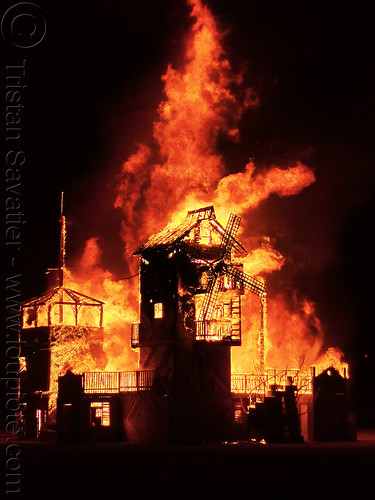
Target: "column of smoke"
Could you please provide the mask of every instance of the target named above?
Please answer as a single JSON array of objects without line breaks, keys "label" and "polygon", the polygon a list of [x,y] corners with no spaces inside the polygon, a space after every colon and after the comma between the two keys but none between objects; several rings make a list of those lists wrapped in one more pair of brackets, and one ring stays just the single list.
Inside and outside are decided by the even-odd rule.
[{"label": "column of smoke", "polygon": [[[121,237],[124,244],[123,257],[132,275],[138,272],[138,262],[131,254],[147,238],[170,222],[179,222],[188,210],[214,203],[218,219],[224,224],[231,211],[244,217],[239,237],[250,252],[242,261],[246,273],[267,278],[268,274],[280,270],[284,263],[284,258],[272,245],[266,234],[259,234],[260,245],[255,247],[249,232],[252,211],[261,203],[265,203],[271,193],[281,197],[297,195],[315,181],[314,173],[306,166],[299,162],[286,168],[273,167],[259,171],[253,162],[249,161],[240,172],[230,173],[233,166],[225,163],[217,148],[218,138],[236,142],[245,140],[240,136],[239,123],[243,113],[261,105],[256,94],[244,85],[244,75],[234,73],[222,47],[223,34],[219,31],[213,15],[199,0],[187,0],[191,10],[192,27],[184,43],[184,67],[178,70],[169,65],[162,79],[164,83],[164,95],[158,109],[158,119],[153,125],[154,144],[140,144],[122,165],[115,182],[116,192],[112,207],[122,213]],[[105,301],[105,348],[108,358],[107,370],[125,370],[135,366],[137,357],[129,345],[130,323],[138,321],[139,282],[137,277],[121,281],[100,266],[100,250],[97,238],[91,238],[79,263],[68,277],[71,287]],[[268,309],[267,367],[307,367],[319,354],[323,334],[312,303],[307,300],[295,299],[294,303],[287,302],[280,291],[279,295],[270,297]],[[233,368],[235,372],[252,372],[259,319],[259,301],[248,292],[243,300],[243,347],[234,349]]]}]

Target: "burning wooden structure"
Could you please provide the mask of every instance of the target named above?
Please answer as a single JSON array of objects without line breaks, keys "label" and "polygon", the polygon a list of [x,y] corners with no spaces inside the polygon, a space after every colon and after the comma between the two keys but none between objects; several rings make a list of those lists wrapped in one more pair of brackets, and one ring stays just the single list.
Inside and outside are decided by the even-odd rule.
[{"label": "burning wooden structure", "polygon": [[[132,442],[185,443],[247,439],[252,436],[278,442],[301,442],[301,423],[304,436],[313,439],[313,426],[325,419],[322,410],[314,409],[311,391],[313,376],[300,373],[299,369],[265,370],[266,294],[264,281],[248,275],[232,256],[246,251],[236,236],[241,218],[231,213],[225,228],[217,221],[213,205],[189,212],[180,224],[166,227],[133,252],[140,257],[140,289],[139,322],[131,325],[130,340],[131,348],[139,350],[139,368],[131,371],[111,372],[87,362],[94,352],[103,354],[103,302],[64,286],[65,252],[65,218],[61,210],[60,260],[58,269],[59,285],[39,297],[23,302],[22,356],[26,363],[23,379],[22,417],[25,421],[25,436],[37,436],[45,424],[54,425],[57,414],[58,439],[62,441],[101,440],[123,440]],[[259,302],[258,351],[254,353],[256,370],[250,374],[233,374],[231,367],[231,347],[241,345],[242,295],[250,291]],[[337,383],[343,389],[340,407],[341,437],[345,436],[346,369],[343,373],[334,372]]]},{"label": "burning wooden structure", "polygon": [[22,319],[20,359],[23,366],[21,391],[25,396],[21,397],[22,417],[25,423],[25,435],[32,437],[36,436],[46,425],[54,425],[56,418],[56,406],[58,377],[62,375],[70,368],[77,368],[78,362],[80,372],[85,364],[79,361],[94,352],[98,353],[102,352],[103,330],[103,302],[64,286],[66,227],[66,220],[63,210],[63,192],[61,202],[59,267],[55,269],[50,269],[58,272],[58,286],[37,297],[24,302],[22,306]]},{"label": "burning wooden structure", "polygon": [[[244,248],[236,237],[241,218],[231,213],[225,228],[217,221],[213,205],[189,212],[182,224],[167,227],[136,250],[135,255],[140,255],[140,323],[132,325],[131,340],[132,346],[140,349],[140,368],[157,370],[159,387],[171,398],[171,440],[192,440],[227,439],[232,422],[231,367],[230,346],[241,344],[241,295],[248,289],[265,303],[265,283],[245,274],[240,265],[233,264],[231,260],[232,252],[244,252]],[[264,350],[260,349],[259,365],[263,366]],[[260,338],[264,333],[265,318],[263,319]]]}]

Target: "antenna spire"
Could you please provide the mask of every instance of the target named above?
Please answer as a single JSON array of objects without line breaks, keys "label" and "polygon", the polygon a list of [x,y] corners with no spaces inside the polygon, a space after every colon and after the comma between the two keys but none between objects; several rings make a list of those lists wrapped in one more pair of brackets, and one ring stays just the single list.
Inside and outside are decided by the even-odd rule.
[{"label": "antenna spire", "polygon": [[66,219],[64,213],[64,192],[61,192],[61,200],[60,223],[60,242],[59,265],[59,286],[63,286],[64,274],[65,263],[66,243]]}]

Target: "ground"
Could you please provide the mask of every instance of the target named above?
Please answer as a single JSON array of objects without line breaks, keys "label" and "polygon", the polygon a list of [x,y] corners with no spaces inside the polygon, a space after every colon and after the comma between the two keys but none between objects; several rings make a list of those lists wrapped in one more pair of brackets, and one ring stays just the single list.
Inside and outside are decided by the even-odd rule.
[{"label": "ground", "polygon": [[[362,499],[372,498],[375,485],[375,432],[360,432],[357,442],[321,443],[308,443],[296,445],[254,444],[210,444],[190,447],[129,445],[125,443],[97,443],[81,445],[57,445],[52,442],[20,442],[20,455],[21,493],[5,496],[28,499],[109,499],[198,499],[202,498],[287,499],[297,498],[323,500]],[[3,441],[2,452],[4,457],[6,445]]]}]

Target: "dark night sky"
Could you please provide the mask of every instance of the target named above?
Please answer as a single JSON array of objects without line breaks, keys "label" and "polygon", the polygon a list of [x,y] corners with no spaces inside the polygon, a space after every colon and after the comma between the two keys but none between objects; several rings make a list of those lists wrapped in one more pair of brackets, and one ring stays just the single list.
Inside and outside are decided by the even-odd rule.
[{"label": "dark night sky", "polygon": [[[340,346],[357,368],[359,380],[367,373],[374,375],[375,352],[373,308],[374,244],[374,182],[372,144],[374,132],[373,2],[309,1],[216,0],[207,2],[223,27],[230,29],[223,43],[235,70],[247,63],[246,83],[259,93],[261,105],[257,110],[246,112],[240,124],[242,143],[234,145],[220,144],[219,149],[234,171],[242,169],[250,156],[260,169],[271,165],[287,166],[300,160],[314,169],[318,181],[301,195],[281,200],[274,195],[254,213],[251,222],[252,231],[268,234],[288,260],[284,270],[271,278],[272,288],[298,286],[299,292],[315,301],[330,343]],[[189,26],[188,9],[182,0],[70,1],[38,2],[43,8],[48,32],[42,43],[33,49],[23,50],[2,42],[6,64],[27,58],[23,145],[27,158],[22,177],[22,197],[27,223],[24,227],[22,258],[22,291],[24,300],[43,291],[45,269],[56,265],[58,241],[59,192],[66,191],[66,212],[71,224],[68,251],[72,258],[79,253],[88,237],[100,235],[105,249],[114,242],[114,250],[108,251],[107,265],[123,277],[128,271],[121,261],[121,243],[116,231],[119,226],[119,215],[109,208],[114,197],[108,186],[122,163],[134,149],[134,141],[150,141],[157,106],[163,96],[160,78],[169,63],[181,64],[182,40]],[[2,2],[3,10],[13,2]]]}]

